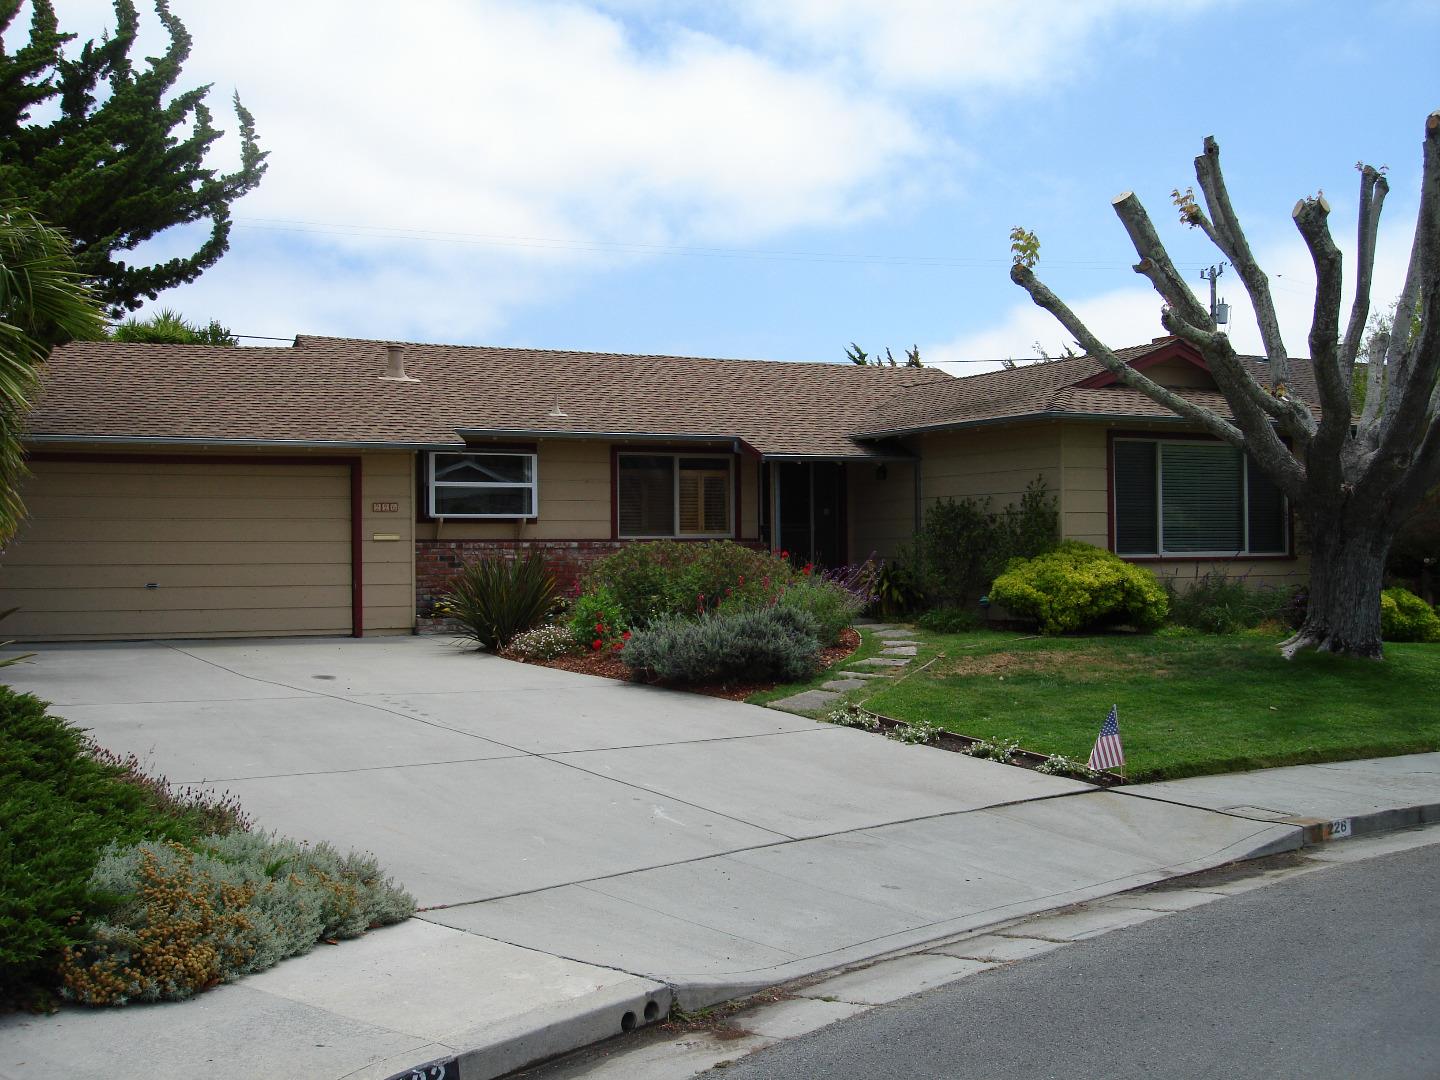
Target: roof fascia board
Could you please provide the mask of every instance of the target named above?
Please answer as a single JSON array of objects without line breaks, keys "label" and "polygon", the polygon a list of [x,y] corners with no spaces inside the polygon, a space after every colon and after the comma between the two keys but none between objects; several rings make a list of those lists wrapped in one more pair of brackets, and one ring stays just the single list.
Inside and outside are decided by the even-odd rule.
[{"label": "roof fascia board", "polygon": [[1114,422],[1171,423],[1182,424],[1190,422],[1179,416],[1166,417],[1141,414],[1099,413],[1082,413],[1066,411],[1043,411],[1034,413],[1010,415],[977,420],[890,430],[852,436],[858,439],[877,439],[1018,423],[1025,422],[1071,420],[1093,422]]},{"label": "roof fascia board", "polygon": [[399,451],[434,449],[453,449],[459,444],[436,442],[403,442],[319,440],[235,439],[204,437],[175,437],[27,434],[22,437],[23,443],[44,446],[70,445],[79,446],[155,446],[300,449],[394,450]]},{"label": "roof fascia board", "polygon": [[455,433],[467,443],[474,439],[512,439],[601,440],[643,442],[730,443],[736,452],[761,457],[760,452],[740,436],[721,434],[681,434],[646,432],[586,431],[517,428],[489,429],[456,428]]}]

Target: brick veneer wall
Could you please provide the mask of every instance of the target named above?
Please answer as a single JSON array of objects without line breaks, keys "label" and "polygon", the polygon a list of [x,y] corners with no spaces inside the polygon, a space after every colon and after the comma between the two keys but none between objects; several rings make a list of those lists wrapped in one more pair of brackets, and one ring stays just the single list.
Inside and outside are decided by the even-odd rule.
[{"label": "brick veneer wall", "polygon": [[487,557],[517,558],[534,551],[540,551],[562,594],[570,591],[585,568],[598,559],[620,549],[628,541],[600,540],[416,540],[416,592],[417,614],[423,618],[430,615],[435,601],[442,595],[448,582],[459,570],[464,563]]}]

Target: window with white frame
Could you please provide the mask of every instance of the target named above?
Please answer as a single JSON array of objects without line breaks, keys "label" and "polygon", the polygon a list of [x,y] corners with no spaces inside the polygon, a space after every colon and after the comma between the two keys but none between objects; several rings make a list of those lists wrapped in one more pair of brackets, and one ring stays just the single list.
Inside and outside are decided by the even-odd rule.
[{"label": "window with white frame", "polygon": [[1115,549],[1118,554],[1191,557],[1288,554],[1288,507],[1278,487],[1238,450],[1218,442],[1176,440],[1115,439],[1113,451]]},{"label": "window with white frame", "polygon": [[428,458],[428,511],[431,517],[480,519],[493,518],[510,519],[536,517],[538,508],[537,466],[535,453],[512,452],[456,453],[432,451]]},{"label": "window with white frame", "polygon": [[733,458],[721,455],[698,455],[626,453],[618,455],[617,518],[619,536],[629,538],[672,537],[721,537],[733,535]]}]

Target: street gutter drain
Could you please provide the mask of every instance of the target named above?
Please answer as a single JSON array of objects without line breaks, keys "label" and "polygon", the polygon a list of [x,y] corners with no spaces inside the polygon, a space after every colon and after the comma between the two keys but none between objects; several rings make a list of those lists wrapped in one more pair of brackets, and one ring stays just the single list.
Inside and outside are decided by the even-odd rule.
[{"label": "street gutter drain", "polygon": [[623,1015],[621,1021],[621,1026],[622,1032],[628,1032],[633,1031],[637,1023],[637,1019],[636,1014],[632,1011],[626,1011]]},{"label": "street gutter drain", "polygon": [[644,1017],[646,1021],[654,1021],[659,1016],[659,1006],[656,1001],[652,1000],[646,1003],[644,1010]]}]

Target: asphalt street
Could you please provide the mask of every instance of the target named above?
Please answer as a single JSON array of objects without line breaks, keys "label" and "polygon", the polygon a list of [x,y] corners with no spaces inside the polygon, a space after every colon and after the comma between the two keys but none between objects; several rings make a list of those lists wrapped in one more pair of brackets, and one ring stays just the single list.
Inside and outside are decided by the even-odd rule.
[{"label": "asphalt street", "polygon": [[984,973],[774,1046],[705,1076],[723,1080],[885,1080],[889,1078],[982,1078],[989,1080],[1116,1078],[1341,1078],[1359,1080],[1440,1078],[1440,844],[1301,876]]}]

